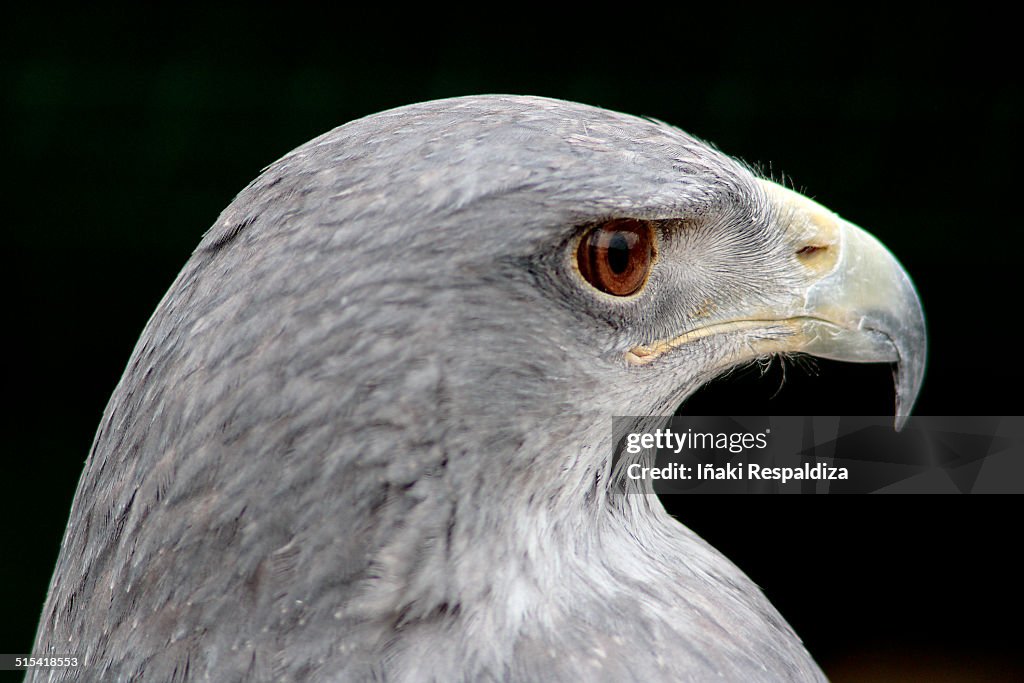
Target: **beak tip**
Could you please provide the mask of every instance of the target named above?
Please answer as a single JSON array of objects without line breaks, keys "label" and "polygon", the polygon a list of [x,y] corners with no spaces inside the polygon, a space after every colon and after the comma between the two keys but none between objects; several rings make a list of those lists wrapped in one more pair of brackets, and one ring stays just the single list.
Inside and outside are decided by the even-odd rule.
[{"label": "beak tip", "polygon": [[[894,429],[898,432],[902,430],[909,418],[920,391],[924,375],[926,350],[923,332],[921,336],[920,347],[907,354],[908,348],[899,348],[899,360],[894,367],[894,382],[896,390]],[[923,331],[923,317],[921,329]]]}]

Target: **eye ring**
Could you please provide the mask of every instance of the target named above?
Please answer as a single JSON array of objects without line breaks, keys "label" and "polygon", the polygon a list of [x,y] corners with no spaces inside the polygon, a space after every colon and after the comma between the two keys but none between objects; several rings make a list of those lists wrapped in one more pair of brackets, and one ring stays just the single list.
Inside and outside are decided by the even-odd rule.
[{"label": "eye ring", "polygon": [[603,292],[614,296],[623,297],[634,294],[642,288],[647,281],[655,256],[655,243],[654,230],[649,222],[633,219],[615,219],[593,227],[583,234],[577,248],[576,259],[579,272],[590,285]]}]

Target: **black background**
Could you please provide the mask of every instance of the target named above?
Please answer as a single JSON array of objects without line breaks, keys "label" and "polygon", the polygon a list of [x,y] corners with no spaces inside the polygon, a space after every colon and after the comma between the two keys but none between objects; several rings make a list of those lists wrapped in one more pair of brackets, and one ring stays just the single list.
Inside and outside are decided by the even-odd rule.
[{"label": "black background", "polygon": [[[553,96],[662,119],[716,144],[721,150],[790,178],[797,187],[878,236],[902,261],[919,286],[930,330],[930,366],[916,412],[928,415],[1019,414],[1020,363],[1017,354],[1020,193],[1018,189],[1022,100],[1017,42],[1008,16],[920,12],[906,18],[876,11],[753,15],[734,7],[714,15],[679,6],[671,16],[649,6],[620,7],[606,17],[581,6],[569,22],[554,24],[547,10],[489,6],[486,16],[412,16],[395,6],[374,17],[363,7],[340,14],[267,14],[266,10],[147,13],[90,9],[7,14],[2,29],[3,278],[6,398],[0,562],[0,652],[29,652],[74,488],[101,412],[149,315],[215,216],[260,169],[295,146],[345,121],[394,106],[446,96],[497,92]],[[948,676],[947,680],[999,680],[1019,674],[1019,503],[1017,497],[675,497],[665,501],[673,513],[724,552],[761,585],[835,680]],[[683,408],[696,414],[884,414],[893,408],[889,368],[817,362],[815,372],[795,367],[717,381]]]}]

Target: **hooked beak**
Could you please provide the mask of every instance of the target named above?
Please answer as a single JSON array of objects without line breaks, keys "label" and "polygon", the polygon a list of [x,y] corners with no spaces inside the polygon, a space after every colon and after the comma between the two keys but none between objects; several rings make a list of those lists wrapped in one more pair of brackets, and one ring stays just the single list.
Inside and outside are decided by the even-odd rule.
[{"label": "hooked beak", "polygon": [[873,236],[806,197],[770,181],[760,180],[800,265],[807,284],[789,304],[766,311],[749,311],[740,318],[732,318],[689,331],[676,338],[630,349],[627,358],[632,364],[646,364],[670,349],[716,334],[743,333],[748,334],[747,350],[736,363],[756,354],[801,353],[848,362],[895,362],[894,376],[896,388],[895,429],[900,430],[909,416],[923,380],[926,357],[926,331],[922,307],[911,280],[894,256]]}]

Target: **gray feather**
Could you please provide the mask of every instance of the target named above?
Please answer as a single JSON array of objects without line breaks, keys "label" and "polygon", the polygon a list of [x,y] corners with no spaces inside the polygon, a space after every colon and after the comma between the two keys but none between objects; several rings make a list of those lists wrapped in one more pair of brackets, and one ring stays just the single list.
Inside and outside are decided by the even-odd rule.
[{"label": "gray feather", "polygon": [[[570,103],[526,97],[472,97],[410,106],[352,122],[309,142],[270,166],[231,203],[206,235],[148,323],[105,413],[79,485],[34,652],[76,653],[87,663],[76,672],[33,672],[28,680],[249,681],[821,680],[823,676],[787,624],[740,569],[666,514],[652,493],[616,494],[610,475],[610,417],[667,412],[706,380],[719,348],[680,355],[673,378],[643,380],[621,363],[623,350],[678,328],[688,306],[668,304],[712,292],[718,297],[771,296],[787,284],[776,262],[770,215],[746,168],[679,131],[659,123]],[[620,215],[701,222],[704,260],[678,283],[654,280],[647,300],[603,307],[572,280],[565,249],[581,224]],[[760,292],[743,291],[739,274],[751,266],[766,274]]]}]

